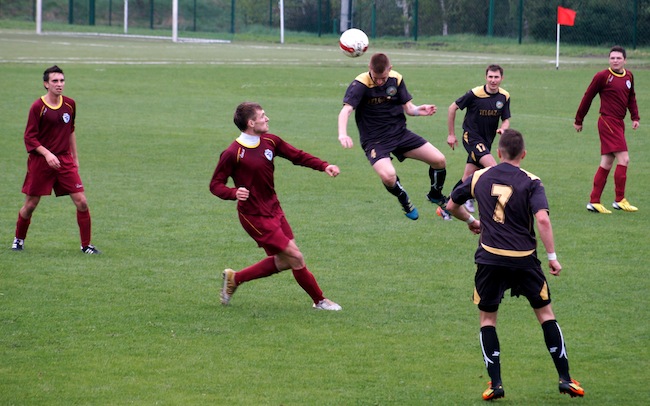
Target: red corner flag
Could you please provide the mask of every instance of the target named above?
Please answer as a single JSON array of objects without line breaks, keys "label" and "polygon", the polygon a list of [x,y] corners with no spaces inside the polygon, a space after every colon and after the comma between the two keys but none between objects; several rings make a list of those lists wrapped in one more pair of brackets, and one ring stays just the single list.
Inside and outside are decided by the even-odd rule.
[{"label": "red corner flag", "polygon": [[557,16],[557,24],[562,25],[569,26],[573,26],[575,21],[576,11],[568,8],[564,8],[558,5]]}]

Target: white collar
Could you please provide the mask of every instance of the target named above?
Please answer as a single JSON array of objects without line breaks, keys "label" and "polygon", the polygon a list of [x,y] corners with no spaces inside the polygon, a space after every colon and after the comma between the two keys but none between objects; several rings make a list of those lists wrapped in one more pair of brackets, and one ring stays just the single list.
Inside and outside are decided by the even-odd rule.
[{"label": "white collar", "polygon": [[236,140],[238,143],[248,148],[252,148],[257,147],[260,143],[260,136],[256,135],[252,135],[245,133],[242,132],[238,138]]}]

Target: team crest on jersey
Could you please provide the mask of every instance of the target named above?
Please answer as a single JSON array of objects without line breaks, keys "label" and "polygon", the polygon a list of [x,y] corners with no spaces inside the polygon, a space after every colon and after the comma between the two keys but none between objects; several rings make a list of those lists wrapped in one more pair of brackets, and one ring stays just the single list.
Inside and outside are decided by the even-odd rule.
[{"label": "team crest on jersey", "polygon": [[626,83],[627,88],[630,89],[631,89],[631,87],[632,85],[630,80],[627,80]]},{"label": "team crest on jersey", "polygon": [[397,93],[397,88],[394,86],[389,86],[386,90],[386,94],[390,97],[392,97],[396,95]]},{"label": "team crest on jersey", "polygon": [[63,120],[65,124],[69,123],[70,119],[70,115],[68,113],[64,113],[62,117]]},{"label": "team crest on jersey", "polygon": [[501,109],[503,108],[504,104],[502,101],[497,101],[496,106],[496,108],[500,110]]},{"label": "team crest on jersey", "polygon": [[270,149],[266,149],[264,152],[264,154],[267,159],[267,160],[272,161],[273,157],[273,153]]}]

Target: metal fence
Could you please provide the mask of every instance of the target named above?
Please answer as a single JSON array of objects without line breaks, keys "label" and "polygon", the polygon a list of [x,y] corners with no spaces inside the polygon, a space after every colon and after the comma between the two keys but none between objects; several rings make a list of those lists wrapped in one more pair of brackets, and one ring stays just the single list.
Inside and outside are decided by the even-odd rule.
[{"label": "metal fence", "polygon": [[[650,0],[377,0],[284,0],[284,26],[287,31],[310,33],[316,35],[337,34],[347,27],[352,26],[363,29],[372,37],[402,37],[414,40],[424,37],[470,34],[479,36],[516,38],[525,42],[554,42],[558,5],[577,11],[575,25],[562,31],[562,43],[589,45],[608,45],[617,44],[633,47],[650,45]],[[178,0],[178,31],[234,34],[278,29],[280,24],[279,0]],[[75,26],[96,26],[121,28],[124,20],[125,0],[43,0],[43,22]],[[128,25],[135,28],[171,30],[172,18],[172,0],[128,0]],[[0,0],[0,19],[31,21],[35,20],[36,0],[20,1]]]}]

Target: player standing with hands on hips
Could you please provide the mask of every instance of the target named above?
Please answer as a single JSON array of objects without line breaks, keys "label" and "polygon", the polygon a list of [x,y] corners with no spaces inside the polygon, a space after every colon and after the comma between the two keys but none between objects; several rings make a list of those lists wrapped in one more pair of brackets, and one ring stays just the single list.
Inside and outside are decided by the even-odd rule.
[{"label": "player standing with hands on hips", "polygon": [[[462,142],[464,147],[468,154],[465,168],[461,179],[454,187],[459,185],[476,171],[483,168],[493,166],[497,164],[491,153],[492,145],[496,135],[501,133],[510,126],[510,96],[508,92],[500,87],[503,77],[503,68],[498,65],[489,65],[486,70],[486,81],[485,85],[472,88],[448,107],[448,134],[447,143],[454,150],[458,143],[455,133],[455,120],[457,110],[466,109],[465,117],[462,126],[463,131]],[[474,212],[473,199],[466,201],[466,207],[469,212]],[[501,119],[501,127],[498,126]]]},{"label": "player standing with hands on hips", "polygon": [[21,252],[24,248],[24,243],[33,213],[37,207],[42,196],[50,195],[53,189],[56,196],[70,195],[77,210],[77,222],[79,227],[81,243],[81,251],[86,254],[99,254],[100,252],[91,242],[91,218],[83,185],[78,172],[79,166],[75,130],[76,106],[74,99],[62,95],[65,85],[64,72],[56,65],[45,70],[43,74],[43,84],[48,93],[35,101],[30,108],[24,138],[28,155],[27,172],[22,190],[26,197],[25,202],[19,211],[12,250]]},{"label": "player standing with hands on hips", "polygon": [[[526,296],[542,328],[545,342],[559,376],[559,392],[574,397],[584,397],[584,390],[577,381],[571,379],[564,338],[551,306],[551,295],[541,264],[537,257],[537,241],[533,226],[535,221],[548,258],[548,264],[551,275],[559,275],[562,269],[556,255],[547,199],[541,179],[519,167],[526,153],[523,137],[518,131],[508,129],[501,134],[497,152],[501,161],[498,165],[477,171],[452,192],[446,208],[453,216],[467,223],[470,231],[481,236],[475,255],[476,271],[473,299],[479,310],[480,322],[480,342],[485,364],[491,381],[482,396],[485,401],[505,397],[501,376],[500,355],[501,351],[496,329],[498,308],[506,290],[510,289],[513,296]],[[477,200],[481,221],[475,219],[462,205],[472,197]]]},{"label": "player standing with hands on hips", "polygon": [[412,203],[406,191],[401,184],[391,160],[391,153],[401,162],[409,157],[429,164],[429,177],[432,185],[426,199],[444,208],[447,199],[442,193],[446,175],[446,160],[444,155],[427,140],[407,129],[405,115],[416,116],[432,116],[436,111],[436,106],[428,104],[414,105],[401,74],[393,70],[388,56],[382,53],[373,54],[369,63],[369,70],[357,76],[347,89],[343,101],[343,106],[338,116],[338,138],[343,148],[353,148],[353,142],[346,131],[350,114],[355,110],[355,117],[360,137],[360,141],[367,158],[387,190],[398,199],[406,216],[412,220],[417,220],[419,216],[418,210]]},{"label": "player standing with hands on hips", "polygon": [[601,196],[615,159],[617,163],[614,174],[615,190],[615,200],[612,204],[614,209],[629,212],[637,212],[638,208],[630,204],[625,197],[629,153],[625,137],[625,126],[624,119],[629,109],[632,121],[632,129],[636,130],[639,126],[639,115],[634,86],[634,78],[632,72],[625,69],[626,57],[626,50],[619,46],[613,46],[609,54],[609,68],[596,73],[586,91],[578,108],[575,118],[574,127],[578,133],[583,130],[583,121],[588,112],[595,95],[600,94],[600,114],[597,123],[601,146],[601,160],[593,181],[593,185],[587,210],[597,213],[608,214],[612,213],[601,202]]},{"label": "player standing with hands on hips", "polygon": [[[294,164],[322,171],[335,178],[340,172],[338,167],[296,148],[279,137],[269,133],[269,118],[258,103],[244,102],[236,108],[233,121],[241,132],[239,136],[221,155],[210,184],[211,193],[224,200],[236,200],[239,219],[245,231],[265,250],[267,257],[261,261],[237,272],[227,268],[223,273],[223,284],[220,296],[222,305],[228,305],[238,286],[245,282],[269,276],[290,269],[299,285],[310,295],[315,309],[338,311],[342,307],[325,297],[314,276],[306,266],[303,255],[296,244],[292,230],[281,207],[275,191],[274,180],[274,159],[281,156]],[[235,187],[230,187],[226,184],[229,178],[233,180]]]}]

